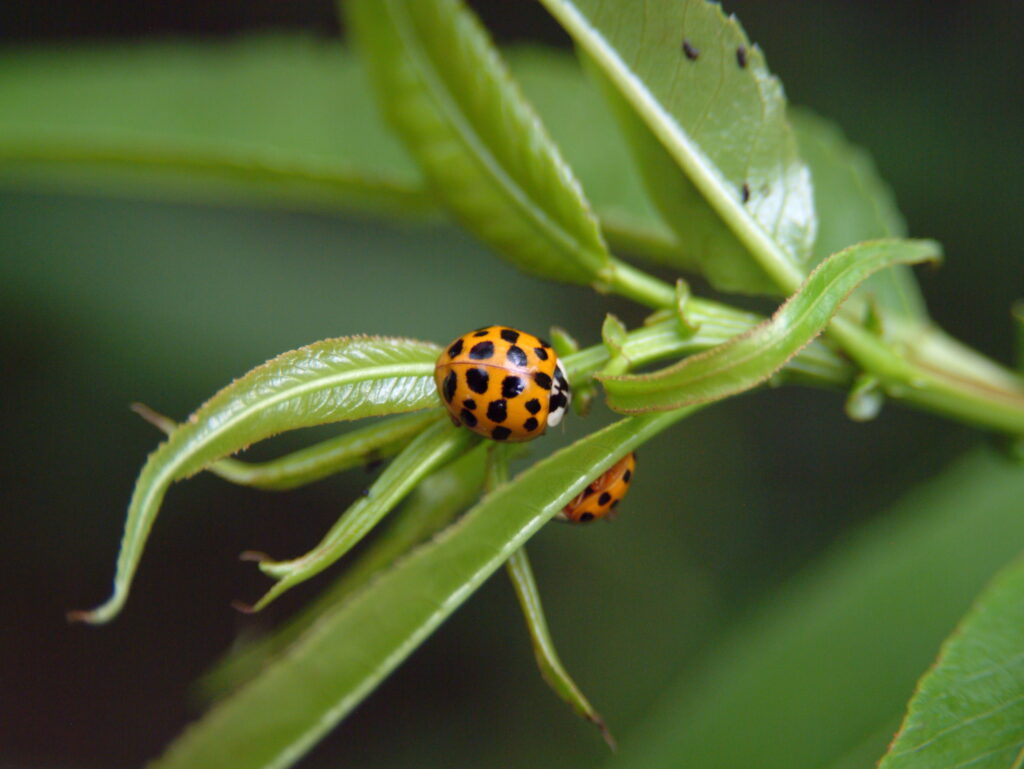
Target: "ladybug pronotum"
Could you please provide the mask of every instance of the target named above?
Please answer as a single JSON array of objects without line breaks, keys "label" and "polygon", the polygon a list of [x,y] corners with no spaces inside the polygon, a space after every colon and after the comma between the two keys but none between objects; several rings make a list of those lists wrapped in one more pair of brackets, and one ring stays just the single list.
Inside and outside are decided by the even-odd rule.
[{"label": "ladybug pronotum", "polygon": [[574,523],[583,523],[607,517],[627,494],[636,466],[636,454],[631,452],[620,460],[608,470],[592,482],[559,513],[555,518]]},{"label": "ladybug pronotum", "polygon": [[442,399],[456,425],[464,425],[476,433],[495,440],[513,442],[527,441],[542,435],[548,426],[557,426],[566,412],[571,396],[564,369],[555,352],[548,343],[528,333],[501,326],[492,326],[476,330],[454,340],[439,357],[435,369],[435,381]]}]

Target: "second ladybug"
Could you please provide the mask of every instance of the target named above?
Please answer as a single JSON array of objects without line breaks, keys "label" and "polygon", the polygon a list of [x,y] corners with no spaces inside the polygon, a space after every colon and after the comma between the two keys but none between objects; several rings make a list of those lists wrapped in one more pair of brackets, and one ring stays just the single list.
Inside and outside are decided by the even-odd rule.
[{"label": "second ladybug", "polygon": [[543,434],[547,427],[559,424],[569,406],[571,395],[564,369],[555,352],[548,343],[531,334],[502,326],[489,326],[469,333],[453,341],[439,357],[435,369],[435,381],[442,399],[456,425],[464,425],[478,434],[499,441],[519,442],[531,440]]},{"label": "second ladybug", "polygon": [[636,467],[636,454],[632,452],[622,458],[614,465],[593,481],[556,516],[557,519],[574,523],[584,523],[610,516],[615,508],[627,493]]}]

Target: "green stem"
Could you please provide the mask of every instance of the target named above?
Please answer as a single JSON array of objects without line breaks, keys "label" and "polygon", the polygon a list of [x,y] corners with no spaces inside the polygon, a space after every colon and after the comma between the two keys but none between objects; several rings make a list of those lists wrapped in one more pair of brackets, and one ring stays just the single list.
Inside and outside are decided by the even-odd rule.
[{"label": "green stem", "polygon": [[676,299],[674,287],[626,263],[612,257],[609,270],[602,277],[602,283],[596,286],[597,290],[615,293],[649,307],[656,309],[672,307]]}]

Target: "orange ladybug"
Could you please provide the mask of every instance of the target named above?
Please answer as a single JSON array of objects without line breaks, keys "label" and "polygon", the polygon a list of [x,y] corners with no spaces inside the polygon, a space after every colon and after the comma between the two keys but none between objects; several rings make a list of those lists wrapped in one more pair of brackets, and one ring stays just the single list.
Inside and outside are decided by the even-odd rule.
[{"label": "orange ladybug", "polygon": [[592,482],[557,515],[557,519],[573,523],[583,523],[607,517],[617,506],[627,493],[636,467],[636,454],[631,452],[620,460],[608,470]]},{"label": "orange ladybug", "polygon": [[489,326],[469,333],[453,341],[440,355],[435,366],[435,383],[453,422],[493,440],[513,442],[527,441],[542,435],[547,427],[559,424],[571,400],[570,388],[563,367],[551,345],[536,336],[504,326]]}]

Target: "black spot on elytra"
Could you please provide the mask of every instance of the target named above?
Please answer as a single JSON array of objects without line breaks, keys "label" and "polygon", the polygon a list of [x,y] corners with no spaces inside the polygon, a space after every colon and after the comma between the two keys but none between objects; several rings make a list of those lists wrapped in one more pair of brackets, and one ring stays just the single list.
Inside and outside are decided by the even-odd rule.
[{"label": "black spot on elytra", "polygon": [[745,46],[741,45],[736,48],[736,59],[738,64],[740,68],[746,68],[748,63],[747,56],[747,50]]},{"label": "black spot on elytra", "polygon": [[454,344],[452,344],[448,350],[448,354],[450,358],[454,358],[463,350],[464,344],[463,339],[459,338]]},{"label": "black spot on elytra", "polygon": [[630,469],[626,469],[622,477],[622,482],[629,483],[632,477],[632,473]]},{"label": "black spot on elytra", "polygon": [[462,409],[460,413],[460,418],[468,427],[472,428],[476,426],[478,421],[475,415],[467,409]]},{"label": "black spot on elytra", "polygon": [[499,423],[504,421],[507,417],[507,402],[503,399],[498,399],[489,403],[487,410],[487,416],[491,421]]},{"label": "black spot on elytra", "polygon": [[542,347],[547,349],[551,349],[551,345],[545,340],[541,338],[537,338],[537,341],[540,342],[540,343]]},{"label": "black spot on elytra", "polygon": [[741,194],[742,202],[745,203],[749,201],[750,197],[750,189],[748,183],[743,183],[741,190]]},{"label": "black spot on elytra", "polygon": [[493,429],[491,433],[491,437],[496,440],[504,440],[508,438],[512,431],[506,427],[502,426],[498,426]]},{"label": "black spot on elytra", "polygon": [[596,492],[592,485],[588,485],[582,493],[583,499],[591,495]]},{"label": "black spot on elytra", "polygon": [[502,395],[506,398],[516,398],[525,388],[525,383],[519,376],[506,376],[502,382]]},{"label": "black spot on elytra", "polygon": [[607,492],[603,492],[598,499],[598,504],[602,506],[607,505],[611,500],[611,495]]},{"label": "black spot on elytra", "polygon": [[551,377],[546,373],[538,371],[534,375],[534,380],[538,386],[545,390],[550,390],[552,385]]},{"label": "black spot on elytra", "polygon": [[483,328],[477,329],[473,336],[478,337],[486,336],[489,332],[489,327],[485,327]]},{"label": "black spot on elytra", "polygon": [[454,371],[450,371],[443,382],[443,394],[446,402],[451,403],[454,396],[457,384],[457,376]]},{"label": "black spot on elytra", "polygon": [[519,368],[525,368],[528,362],[527,354],[519,347],[513,344],[508,350],[507,355],[508,360],[515,366]]},{"label": "black spot on elytra", "polygon": [[684,39],[682,45],[682,49],[687,59],[692,61],[696,61],[700,55],[700,51],[692,45],[688,39]]},{"label": "black spot on elytra", "polygon": [[491,358],[494,353],[494,345],[492,341],[484,341],[476,344],[469,350],[469,358],[476,360],[485,360]]},{"label": "black spot on elytra", "polygon": [[529,413],[536,415],[541,409],[541,402],[535,398],[530,400],[525,403],[525,407]]},{"label": "black spot on elytra", "polygon": [[530,417],[524,422],[523,427],[525,431],[530,432],[536,429],[539,425],[538,421],[535,417]]},{"label": "black spot on elytra", "polygon": [[582,522],[591,522],[594,518],[594,514],[590,512],[585,512],[581,514],[579,520]]},{"label": "black spot on elytra", "polygon": [[500,333],[501,338],[510,343],[515,344],[518,339],[520,335],[517,331],[510,329],[503,329]]},{"label": "black spot on elytra", "polygon": [[471,410],[475,410],[476,406],[476,402],[470,398],[466,398],[468,399],[464,399],[463,404],[464,408]]},{"label": "black spot on elytra", "polygon": [[468,387],[474,392],[480,394],[486,393],[489,381],[489,375],[485,369],[477,368],[473,368],[466,371],[466,379]]},{"label": "black spot on elytra", "polygon": [[543,361],[548,359],[548,354],[546,350],[542,347],[535,347],[534,351],[538,358]]},{"label": "black spot on elytra", "polygon": [[567,405],[567,399],[564,393],[559,392],[551,396],[549,403],[549,409],[552,411],[556,411],[561,408],[565,408]]}]

